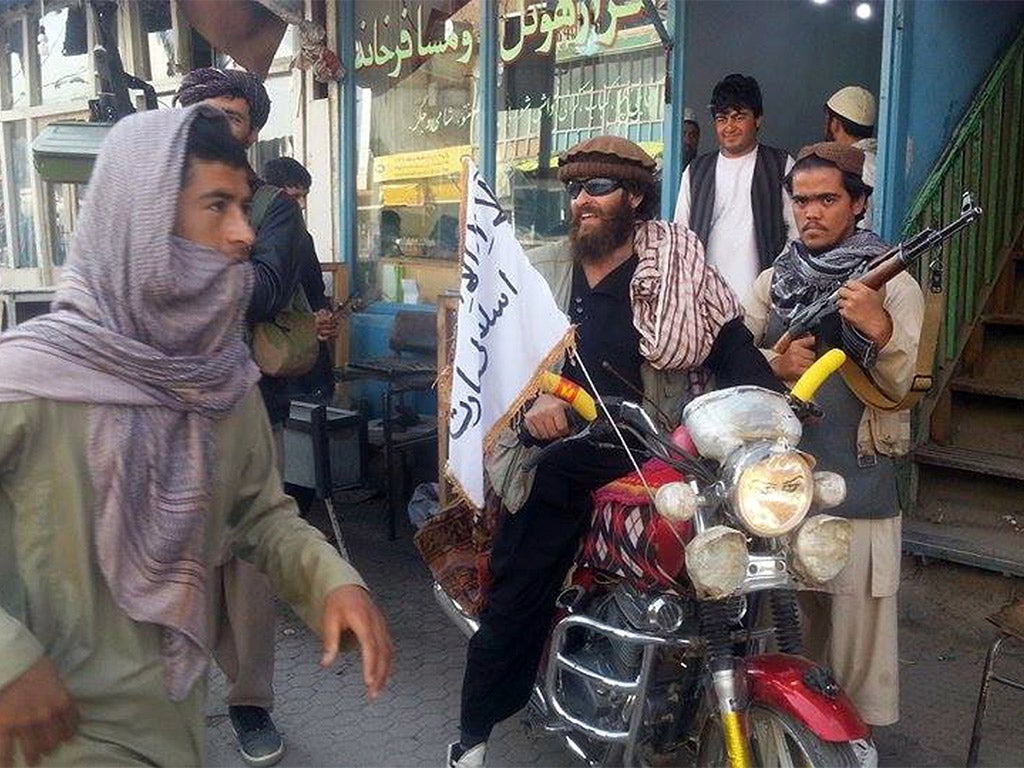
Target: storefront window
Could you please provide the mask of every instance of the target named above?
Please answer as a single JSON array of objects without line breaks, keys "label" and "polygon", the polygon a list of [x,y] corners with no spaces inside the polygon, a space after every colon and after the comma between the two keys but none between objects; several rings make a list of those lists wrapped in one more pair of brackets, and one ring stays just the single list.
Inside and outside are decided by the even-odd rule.
[{"label": "storefront window", "polygon": [[142,28],[145,35],[150,79],[159,90],[163,90],[174,82],[181,68],[176,59],[176,43],[169,0],[146,0],[138,5],[138,9],[141,19]]},{"label": "storefront window", "polygon": [[4,132],[8,157],[10,158],[13,192],[15,237],[12,244],[14,249],[13,266],[21,268],[38,266],[34,228],[33,199],[28,152],[29,150],[25,122],[20,120],[4,124]]},{"label": "storefront window", "polygon": [[580,141],[596,135],[615,134],[636,142],[658,159],[662,152],[662,122],[664,107],[665,54],[655,29],[648,21],[643,4],[595,0],[565,0],[557,4],[524,0],[502,0],[499,24],[499,54],[497,192],[500,201],[511,211],[518,237],[525,248],[561,237],[567,230],[567,200],[556,176],[558,155]]},{"label": "storefront window", "polygon": [[259,134],[258,140],[253,149],[253,167],[259,172],[267,161],[277,157],[293,155],[293,137],[295,114],[295,99],[292,93],[292,81],[291,73],[282,75],[272,76],[267,79],[264,84],[270,99],[271,107],[267,122]]},{"label": "storefront window", "polygon": [[28,105],[28,84],[24,66],[25,60],[23,49],[22,23],[18,20],[4,26],[4,37],[8,62],[8,80],[5,84],[9,102],[4,104],[4,108],[16,108]]},{"label": "storefront window", "polygon": [[457,287],[458,225],[462,157],[475,154],[479,56],[480,0],[356,0],[357,159],[357,290],[364,296],[405,302],[434,301],[441,290]]},{"label": "storefront window", "polygon": [[75,6],[47,12],[38,24],[37,46],[39,55],[43,104],[49,104],[88,99],[92,94],[91,75],[86,28],[86,6]]}]

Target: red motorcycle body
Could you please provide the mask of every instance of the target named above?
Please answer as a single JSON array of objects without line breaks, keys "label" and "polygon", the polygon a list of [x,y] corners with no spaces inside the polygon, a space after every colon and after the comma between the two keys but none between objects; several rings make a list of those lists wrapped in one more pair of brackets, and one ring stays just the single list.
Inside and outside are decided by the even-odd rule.
[{"label": "red motorcycle body", "polygon": [[[575,584],[585,589],[593,588],[594,573],[605,572],[629,579],[651,590],[670,590],[685,595],[690,592],[685,577],[685,545],[694,534],[690,522],[674,525],[661,518],[651,507],[647,490],[637,474],[633,473],[601,488],[594,494],[595,508],[593,523],[578,556]],[[772,707],[791,716],[826,742],[843,742],[870,738],[869,728],[860,717],[850,699],[840,689],[827,693],[809,684],[804,677],[817,666],[803,657],[784,654],[763,654],[745,659],[752,701]],[[644,466],[644,474],[651,489],[682,479],[678,473],[656,459]],[[684,428],[680,428],[672,436],[676,444],[695,456],[697,452]]]},{"label": "red motorcycle body", "polygon": [[840,688],[833,697],[814,689],[805,680],[806,675],[815,665],[804,657],[782,654],[764,654],[746,659],[746,669],[752,701],[770,706],[789,715],[806,726],[825,742],[846,742],[870,737],[869,728],[860,717],[851,701]]}]

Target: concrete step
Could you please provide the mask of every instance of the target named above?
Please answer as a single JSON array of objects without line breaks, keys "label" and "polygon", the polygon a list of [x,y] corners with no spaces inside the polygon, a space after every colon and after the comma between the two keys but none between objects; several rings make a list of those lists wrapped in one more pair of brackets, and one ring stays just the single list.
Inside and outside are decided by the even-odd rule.
[{"label": "concrete step", "polygon": [[983,322],[987,325],[1009,327],[1024,328],[1024,314],[1010,313],[993,313],[982,316]]},{"label": "concrete step", "polygon": [[927,444],[914,451],[913,458],[919,463],[937,467],[944,467],[979,474],[1024,481],[1024,458],[966,450],[952,446],[945,446],[933,444]]},{"label": "concrete step", "polygon": [[1014,383],[971,377],[960,377],[952,380],[950,386],[952,390],[956,392],[1014,400],[1024,400],[1024,383]]},{"label": "concrete step", "polygon": [[[967,450],[1013,457],[1024,456],[1024,409],[1016,399],[1011,397],[992,397],[993,391],[984,392],[959,390],[953,390],[948,438],[941,440],[943,444]],[[972,390],[986,389],[996,390],[993,378],[985,377],[972,380]],[[1020,385],[1008,384],[1006,379],[1000,379],[999,387],[1005,396],[1017,390]],[[978,385],[977,381],[983,381],[985,385]]]},{"label": "concrete step", "polygon": [[902,530],[904,551],[911,554],[962,564],[1007,575],[1024,576],[1024,535],[1008,536],[1004,533],[970,526],[945,525],[904,519]]},{"label": "concrete step", "polygon": [[1004,476],[1008,471],[1002,474],[980,473],[973,467],[953,466],[950,461],[929,463],[917,462],[918,475],[918,490],[916,503],[909,516],[916,521],[972,526],[1015,535],[1024,534],[1024,495],[1021,491],[1021,480]]}]

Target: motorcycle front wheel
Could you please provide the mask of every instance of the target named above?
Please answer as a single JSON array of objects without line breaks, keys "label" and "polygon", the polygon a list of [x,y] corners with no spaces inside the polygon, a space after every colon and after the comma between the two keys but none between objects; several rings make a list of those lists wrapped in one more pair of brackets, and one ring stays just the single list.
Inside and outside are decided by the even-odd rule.
[{"label": "motorcycle front wheel", "polygon": [[[861,762],[852,745],[846,742],[826,742],[793,717],[770,707],[756,705],[749,708],[748,717],[753,765],[759,768],[860,768]],[[707,719],[700,741],[697,763],[702,768],[730,768],[719,720],[715,717]]]}]

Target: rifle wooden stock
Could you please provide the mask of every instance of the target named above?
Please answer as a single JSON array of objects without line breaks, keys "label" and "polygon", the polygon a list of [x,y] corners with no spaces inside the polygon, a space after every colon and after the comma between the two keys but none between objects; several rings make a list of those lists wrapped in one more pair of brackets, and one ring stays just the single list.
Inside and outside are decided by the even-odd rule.
[{"label": "rifle wooden stock", "polygon": [[[969,192],[962,195],[960,217],[939,230],[927,228],[878,256],[873,263],[862,275],[853,277],[851,281],[857,281],[876,291],[898,274],[906,270],[926,252],[940,246],[955,234],[977,220],[982,213],[982,208],[974,206]],[[800,337],[806,334],[820,318],[835,310],[835,293],[828,297],[826,307],[830,307],[829,313],[823,310],[820,299],[809,306],[791,321],[790,328],[798,329],[795,335],[787,330],[771,349],[778,354],[785,354],[795,337]]]}]

